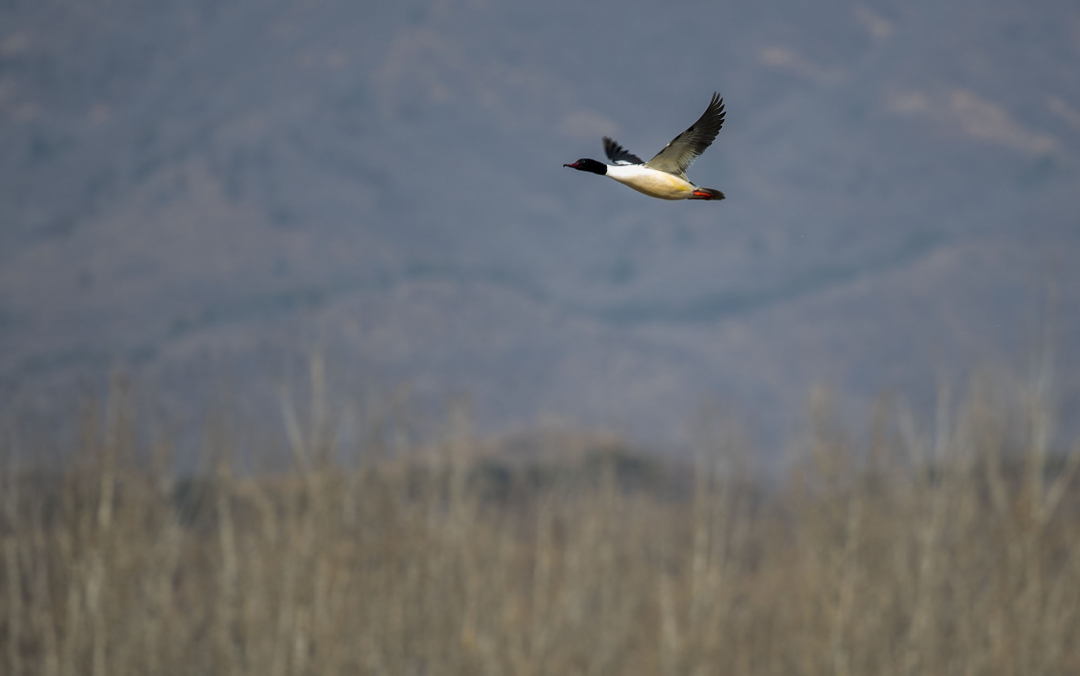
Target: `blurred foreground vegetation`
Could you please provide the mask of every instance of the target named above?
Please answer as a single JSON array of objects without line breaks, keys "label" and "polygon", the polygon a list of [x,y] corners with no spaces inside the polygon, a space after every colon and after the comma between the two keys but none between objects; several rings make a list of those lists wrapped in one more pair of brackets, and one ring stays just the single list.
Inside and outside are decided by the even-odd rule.
[{"label": "blurred foreground vegetation", "polygon": [[294,453],[292,470],[254,476],[236,474],[228,433],[207,440],[208,460],[202,472],[178,479],[170,470],[168,440],[138,442],[138,418],[123,392],[85,415],[72,459],[59,469],[38,469],[13,457],[17,430],[4,436],[0,530],[0,674],[112,676],[153,674],[598,675],[1079,674],[1080,670],[1080,501],[1076,473],[1080,452],[1051,453],[1051,417],[1037,397],[1006,412],[975,388],[960,407],[947,407],[928,430],[883,405],[866,443],[852,443],[818,401],[802,454],[771,484],[753,480],[752,452],[734,437],[703,441],[696,463],[679,465],[636,453],[613,439],[581,435],[553,453],[508,454],[456,433],[437,446],[391,453],[362,448],[343,459],[318,411],[302,417],[286,405],[283,439]]}]

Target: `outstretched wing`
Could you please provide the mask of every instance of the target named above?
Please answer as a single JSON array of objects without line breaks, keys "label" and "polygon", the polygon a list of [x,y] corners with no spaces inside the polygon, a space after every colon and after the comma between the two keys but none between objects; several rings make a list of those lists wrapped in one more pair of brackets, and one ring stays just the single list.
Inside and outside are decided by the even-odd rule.
[{"label": "outstretched wing", "polygon": [[723,124],[725,115],[723,99],[715,92],[706,110],[696,122],[672,141],[645,165],[683,178],[687,169],[711,144],[715,139]]},{"label": "outstretched wing", "polygon": [[612,139],[608,137],[604,137],[603,142],[605,153],[612,163],[616,165],[643,164],[643,160],[628,151]]}]

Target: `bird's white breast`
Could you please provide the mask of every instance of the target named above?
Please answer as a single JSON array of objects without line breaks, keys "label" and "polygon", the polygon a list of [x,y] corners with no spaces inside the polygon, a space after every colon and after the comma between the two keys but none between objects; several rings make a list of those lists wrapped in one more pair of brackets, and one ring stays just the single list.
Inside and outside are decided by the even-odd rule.
[{"label": "bird's white breast", "polygon": [[668,173],[639,165],[608,165],[606,175],[619,182],[640,192],[653,197],[670,200],[676,200],[687,199],[693,195],[694,186],[690,182]]}]

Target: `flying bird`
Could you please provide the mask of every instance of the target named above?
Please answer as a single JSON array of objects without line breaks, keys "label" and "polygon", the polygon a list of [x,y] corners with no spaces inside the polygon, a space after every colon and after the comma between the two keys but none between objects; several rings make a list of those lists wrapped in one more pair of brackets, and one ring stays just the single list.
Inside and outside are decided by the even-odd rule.
[{"label": "flying bird", "polygon": [[719,190],[699,187],[687,179],[686,170],[712,143],[723,125],[725,114],[723,100],[718,94],[714,93],[708,107],[698,120],[674,139],[649,161],[645,162],[608,137],[603,138],[604,150],[612,164],[605,164],[593,159],[582,159],[562,166],[609,177],[631,188],[649,196],[668,200],[694,199],[699,200],[722,200],[726,196]]}]

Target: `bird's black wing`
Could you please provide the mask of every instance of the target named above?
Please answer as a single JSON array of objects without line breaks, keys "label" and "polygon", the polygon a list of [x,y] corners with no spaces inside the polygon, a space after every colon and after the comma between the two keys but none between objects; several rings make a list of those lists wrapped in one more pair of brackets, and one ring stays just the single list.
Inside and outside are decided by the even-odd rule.
[{"label": "bird's black wing", "polygon": [[643,160],[628,151],[609,137],[604,137],[603,142],[605,153],[612,163],[616,165],[643,164]]}]

